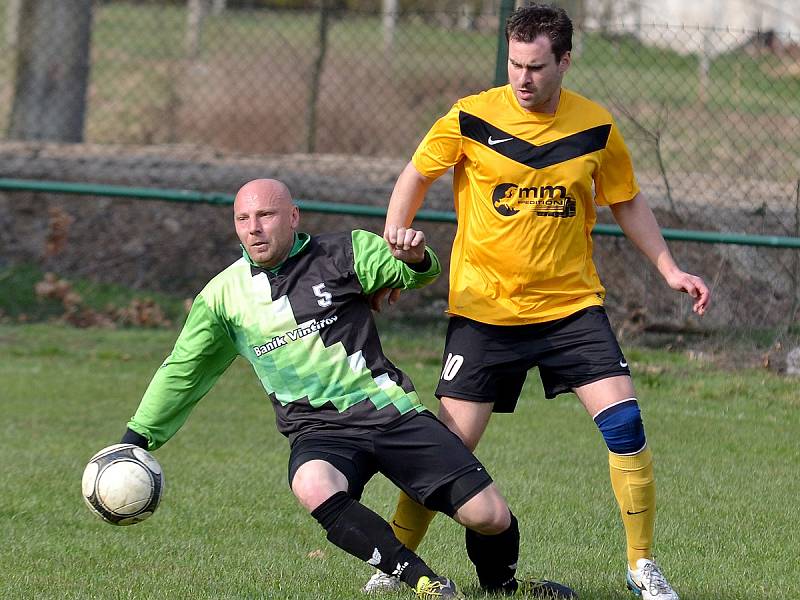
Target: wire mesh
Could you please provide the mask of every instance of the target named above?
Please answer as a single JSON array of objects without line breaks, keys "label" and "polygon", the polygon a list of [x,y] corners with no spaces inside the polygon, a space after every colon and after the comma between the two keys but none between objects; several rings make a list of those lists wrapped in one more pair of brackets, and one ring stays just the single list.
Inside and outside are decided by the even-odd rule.
[{"label": "wire mesh", "polygon": [[[308,199],[386,204],[395,177],[431,124],[460,97],[495,85],[500,2],[389,3],[347,2],[160,2],[0,0],[5,49],[0,55],[0,176],[7,177],[187,188],[232,193],[246,178],[267,175],[286,179],[296,196]],[[615,116],[630,148],[642,188],[664,227],[800,237],[800,45],[796,14],[785,18],[786,29],[754,30],[643,23],[640,2],[616,3],[616,13],[577,19],[572,63],[564,85],[607,106]],[[703,273],[715,285],[720,308],[710,324],[797,328],[800,269],[796,250],[673,244],[683,266]],[[675,300],[666,290],[653,294],[654,272],[620,240],[599,239],[597,256],[614,304],[626,315],[646,311],[651,322],[690,320],[685,302]],[[447,176],[432,189],[426,208],[448,210],[452,207]],[[6,231],[0,260],[8,264],[25,242]],[[19,204],[2,195],[9,230],[22,220]],[[73,135],[76,111],[81,111],[77,141],[46,122],[70,119]],[[91,16],[89,25],[70,23],[69,9]],[[74,42],[75,31],[87,36],[86,57]],[[638,267],[617,269],[619,258]]]}]

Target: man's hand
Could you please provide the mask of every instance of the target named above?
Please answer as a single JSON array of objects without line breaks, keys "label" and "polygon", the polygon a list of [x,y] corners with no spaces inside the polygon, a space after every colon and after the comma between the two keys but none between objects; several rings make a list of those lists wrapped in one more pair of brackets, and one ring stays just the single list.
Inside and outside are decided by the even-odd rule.
[{"label": "man's hand", "polygon": [[[415,229],[388,225],[384,233],[384,238],[394,257],[408,264],[414,264],[422,262],[425,258],[425,251],[426,245],[424,232]],[[400,289],[383,288],[373,293],[370,297],[370,307],[376,312],[380,312],[384,298],[388,298],[386,303],[390,306],[397,302],[401,293]]]},{"label": "man's hand", "polygon": [[369,300],[371,309],[376,312],[381,312],[383,299],[388,296],[387,304],[390,306],[397,302],[402,291],[398,288],[383,288],[378,290],[369,296]]},{"label": "man's hand", "polygon": [[690,295],[695,301],[693,305],[693,311],[699,315],[703,315],[708,307],[711,297],[710,291],[702,278],[682,271],[678,271],[665,278],[668,285],[674,290],[684,292]]},{"label": "man's hand", "polygon": [[414,264],[423,261],[425,257],[425,250],[426,246],[424,232],[410,228],[392,226],[388,226],[384,233],[384,237],[392,253],[395,258],[409,264]]}]

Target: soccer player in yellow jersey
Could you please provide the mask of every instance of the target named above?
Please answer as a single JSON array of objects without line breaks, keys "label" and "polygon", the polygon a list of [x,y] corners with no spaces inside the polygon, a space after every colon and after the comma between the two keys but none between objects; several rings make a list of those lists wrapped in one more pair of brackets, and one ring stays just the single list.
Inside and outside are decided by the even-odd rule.
[{"label": "soccer player in yellow jersey", "polygon": [[[396,183],[389,205],[384,238],[394,244],[398,229],[410,225],[432,181],[453,166],[455,207],[458,223],[450,265],[449,320],[441,377],[436,393],[440,400],[439,418],[472,449],[476,447],[493,412],[513,412],[529,368],[538,367],[547,398],[573,391],[597,425],[607,446],[611,483],[620,509],[627,540],[627,586],[644,600],[675,600],[679,599],[653,558],[655,491],[653,466],[629,369],[603,308],[604,290],[592,260],[592,230],[596,217],[594,205],[608,206],[625,234],[656,267],[670,288],[691,295],[695,313],[703,315],[711,297],[703,280],[680,269],[669,252],[653,214],[639,190],[625,142],[607,109],[561,86],[571,62],[572,23],[563,9],[535,5],[515,10],[507,22],[509,84],[461,99],[430,129]],[[418,545],[433,514],[402,496],[393,520],[397,536],[412,549]],[[364,590],[374,591],[391,582],[375,575]]]}]

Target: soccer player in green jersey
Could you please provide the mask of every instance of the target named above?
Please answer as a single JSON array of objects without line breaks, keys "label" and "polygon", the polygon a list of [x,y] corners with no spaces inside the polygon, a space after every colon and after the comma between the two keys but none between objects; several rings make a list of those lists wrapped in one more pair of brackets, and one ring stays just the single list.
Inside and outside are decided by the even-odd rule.
[{"label": "soccer player in green jersey", "polygon": [[[607,206],[624,232],[656,267],[669,288],[691,295],[694,312],[704,314],[711,296],[703,279],[680,269],[669,252],[653,214],[639,189],[625,142],[609,111],[561,85],[571,64],[572,22],[562,9],[536,4],[515,10],[506,24],[509,84],[461,99],[432,126],[398,179],[389,204],[384,237],[392,245],[401,229],[410,225],[432,182],[452,167],[457,227],[450,263],[449,320],[441,377],[435,394],[440,398],[439,418],[473,450],[477,445],[493,412],[513,412],[529,369],[537,366],[547,398],[573,391],[595,422],[607,447],[611,484],[619,506],[627,543],[627,586],[644,600],[679,600],[654,559],[653,549],[656,502],[653,463],[628,365],[603,309],[605,292],[592,259],[592,229],[596,220],[595,205]],[[392,522],[399,538],[411,549],[417,548],[432,514],[402,495]],[[397,584],[379,573],[367,583],[366,591]]]},{"label": "soccer player in green jersey", "polygon": [[290,441],[289,485],[300,503],[322,525],[330,542],[412,587],[420,597],[462,597],[451,580],[434,573],[423,560],[398,540],[386,521],[359,502],[364,486],[375,473],[381,472],[411,498],[430,509],[446,513],[467,528],[467,551],[475,566],[482,589],[505,595],[528,589],[535,598],[575,598],[570,589],[549,581],[521,582],[514,578],[520,542],[517,522],[486,470],[462,442],[422,405],[409,378],[383,354],[367,295],[381,288],[415,289],[432,281],[440,274],[440,264],[421,231],[402,227],[390,247],[381,237],[365,231],[310,236],[298,231],[299,213],[285,184],[259,178],[240,188],[234,201],[234,223],[243,251],[242,257],[211,280],[198,295],[172,351],[155,374],[121,440],[153,451],[169,440],[185,422],[193,408],[238,355],[250,362],[275,410],[279,429]]}]

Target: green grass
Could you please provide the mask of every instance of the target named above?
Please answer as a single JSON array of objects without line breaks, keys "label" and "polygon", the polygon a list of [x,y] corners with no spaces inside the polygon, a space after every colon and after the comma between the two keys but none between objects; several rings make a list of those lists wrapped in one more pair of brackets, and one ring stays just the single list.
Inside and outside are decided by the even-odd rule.
[{"label": "green grass", "polygon": [[[81,504],[79,486],[83,465],[97,449],[117,441],[155,369],[171,347],[175,330],[80,330],[43,324],[0,327],[0,454],[4,471],[0,483],[0,535],[5,544],[0,556],[0,598],[133,599],[355,598],[370,569],[327,543],[319,526],[294,500],[286,483],[287,443],[275,430],[272,412],[247,364],[237,360],[176,436],[156,454],[166,473],[166,492],[158,512],[147,522],[119,529],[100,522]],[[626,352],[637,378],[649,440],[655,454],[659,488],[658,557],[685,600],[756,600],[783,596],[800,576],[794,554],[800,543],[797,518],[800,401],[794,381],[759,370],[721,371],[681,354],[632,348]],[[521,572],[567,580],[588,600],[622,599],[623,536],[608,481],[604,443],[572,395],[545,402],[535,375],[530,377],[516,414],[495,416],[478,452],[519,516],[523,539]],[[437,379],[443,331],[440,321],[412,327],[382,320],[386,351],[413,377],[422,395],[429,399]],[[474,596],[474,575],[463,549],[463,533],[455,523],[439,516],[420,551],[431,565],[452,577]],[[388,516],[396,493],[380,475],[366,488],[365,503]]]}]

